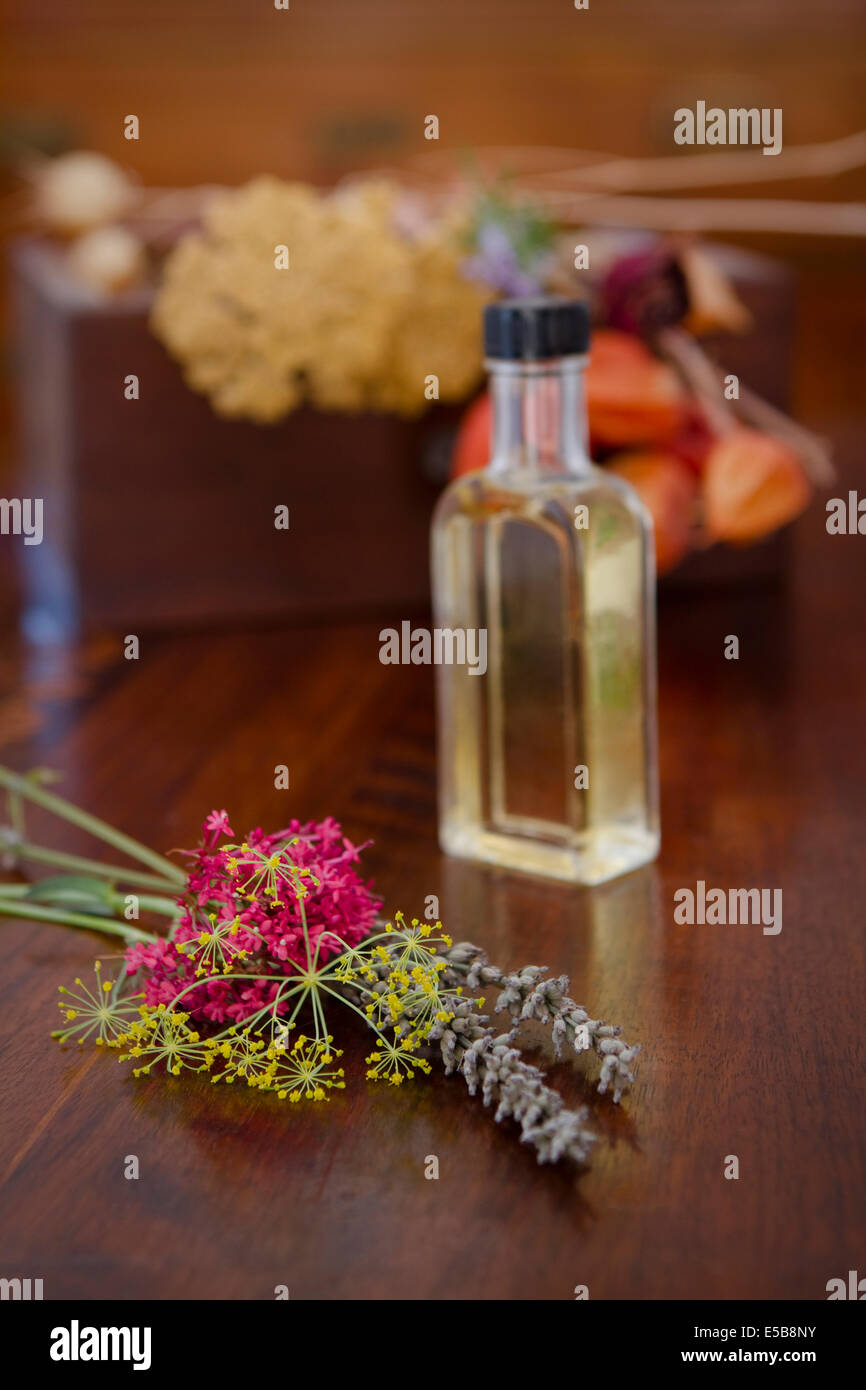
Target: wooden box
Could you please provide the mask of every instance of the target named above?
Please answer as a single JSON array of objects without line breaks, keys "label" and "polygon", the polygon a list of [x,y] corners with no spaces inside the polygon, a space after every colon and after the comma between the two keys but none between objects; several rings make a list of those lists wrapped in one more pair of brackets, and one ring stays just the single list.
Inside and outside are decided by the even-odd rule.
[{"label": "wooden box", "polygon": [[[20,548],[26,629],[45,638],[99,625],[129,629],[380,611],[399,617],[425,603],[428,595],[428,525],[438,488],[429,473],[447,469],[447,448],[459,411],[435,407],[419,422],[407,422],[385,415],[335,415],[302,409],[272,428],[219,419],[206,399],[192,392],[146,325],[151,296],[143,292],[108,301],[98,299],[67,275],[55,248],[31,242],[14,249],[13,268],[21,438],[20,495],[44,498],[45,536],[42,545]],[[132,373],[140,379],[140,400],[125,400],[124,379]],[[289,530],[274,529],[277,506],[289,507]]]},{"label": "wooden box", "polygon": [[[393,623],[429,600],[428,531],[432,507],[447,473],[450,444],[460,409],[435,406],[416,423],[382,415],[336,415],[302,409],[275,427],[225,421],[191,390],[148,328],[149,290],[105,301],[68,276],[60,251],[50,244],[32,239],[14,247],[12,261],[20,423],[20,496],[44,498],[45,536],[41,546],[19,547],[25,628],[33,636],[49,640],[97,626],[124,630],[380,613]],[[724,363],[769,398],[784,405],[788,378],[792,297],[789,275],[769,261],[725,248],[723,253],[757,319],[756,335],[723,343]],[[677,570],[673,584],[724,580],[777,563],[773,547],[727,554],[718,547]],[[140,380],[140,400],[126,400],[123,380],[132,373]],[[289,530],[276,530],[273,517],[277,506],[289,507]]]}]

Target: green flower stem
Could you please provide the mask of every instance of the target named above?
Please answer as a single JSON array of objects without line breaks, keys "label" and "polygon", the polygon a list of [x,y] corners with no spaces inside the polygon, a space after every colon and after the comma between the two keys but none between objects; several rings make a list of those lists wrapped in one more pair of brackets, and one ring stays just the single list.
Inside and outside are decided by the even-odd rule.
[{"label": "green flower stem", "polygon": [[321,987],[323,991],[339,1001],[358,1015],[380,1040],[385,1041],[385,1036],[371,1017],[355,1004],[344,994],[338,990],[323,984]]},{"label": "green flower stem", "polygon": [[0,894],[0,913],[9,916],[81,928],[104,934],[121,936],[128,941],[140,941],[155,942],[159,939],[157,935],[107,918],[52,908],[44,905],[24,902],[19,898]]},{"label": "green flower stem", "polygon": [[21,840],[23,839],[25,831],[25,819],[23,805],[20,795],[10,790],[8,794],[8,802],[9,812],[13,828]]},{"label": "green flower stem", "polygon": [[158,874],[162,882],[166,880],[179,885],[185,885],[186,878],[182,871],[164,857],[156,853],[131,837],[115,829],[100,819],[80,809],[64,799],[46,790],[28,777],[13,773],[10,769],[0,765],[0,784],[10,791],[28,799],[111,845],[120,851],[147,865]]},{"label": "green flower stem", "polygon": [[311,1001],[315,1028],[317,1039],[324,1040],[327,1036],[327,1027],[321,1002],[318,995],[318,990],[311,991]]},{"label": "green flower stem", "polygon": [[[172,918],[179,915],[180,910],[175,899],[158,895],[142,894],[137,896],[140,910],[152,912]],[[123,897],[119,893],[118,898]]]},{"label": "green flower stem", "polygon": [[113,865],[57,850],[31,844],[26,841],[13,846],[18,859],[49,864],[78,873],[97,876],[127,884],[151,888],[174,894],[178,885],[164,875],[158,876],[139,872],[134,868]]},{"label": "green flower stem", "polygon": [[297,899],[301,919],[307,962],[307,970],[311,972],[314,969],[313,964],[307,920],[304,906],[303,897],[298,894]]},{"label": "green flower stem", "polygon": [[[139,909],[171,917],[178,915],[179,911],[176,899],[154,895],[137,895]],[[28,883],[20,884],[0,884],[0,902],[4,898],[18,900],[26,898],[32,890],[32,885]],[[114,895],[112,906],[119,909],[124,905],[123,895],[118,893]],[[93,920],[105,920],[100,917]]]}]

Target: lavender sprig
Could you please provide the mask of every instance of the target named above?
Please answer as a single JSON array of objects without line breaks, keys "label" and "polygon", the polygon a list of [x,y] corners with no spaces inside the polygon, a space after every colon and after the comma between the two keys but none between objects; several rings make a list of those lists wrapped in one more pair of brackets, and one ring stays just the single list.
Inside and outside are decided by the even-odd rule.
[{"label": "lavender sprig", "polygon": [[616,1104],[634,1080],[632,1065],[641,1049],[639,1045],[630,1046],[621,1039],[621,1028],[591,1018],[584,1007],[574,1002],[567,994],[569,981],[566,975],[546,979],[546,967],[528,966],[517,972],[507,973],[489,962],[486,952],[470,943],[458,943],[447,952],[452,977],[462,975],[468,988],[473,990],[485,985],[495,985],[502,990],[495,1004],[495,1012],[508,1011],[516,1027],[522,1021],[530,1019],[552,1024],[552,1039],[557,1059],[561,1059],[568,1048],[578,1054],[592,1048],[603,1061],[597,1089],[603,1095],[613,1085],[613,1099]]},{"label": "lavender sprig", "polygon": [[[584,1163],[597,1136],[589,1124],[587,1107],[569,1111],[559,1094],[545,1084],[543,1072],[526,1062],[514,1042],[521,1020],[532,1018],[552,1023],[557,1057],[567,1044],[577,1052],[592,1048],[603,1058],[598,1091],[605,1093],[613,1081],[615,1101],[634,1079],[630,1066],[640,1049],[622,1043],[617,1028],[591,1019],[584,1009],[566,996],[567,977],[544,981],[544,968],[531,966],[510,975],[491,965],[483,949],[466,942],[451,945],[441,958],[447,963],[440,980],[445,1018],[436,1021],[426,1034],[427,1043],[437,1046],[446,1074],[461,1073],[472,1096],[480,1090],[485,1107],[495,1105],[495,1121],[512,1118],[521,1126],[521,1140],[535,1148],[539,1163],[557,1162],[561,1157]],[[509,1012],[514,1026],[508,1033],[499,1033],[461,989],[474,989],[489,983],[502,988],[494,1010]],[[352,988],[364,1005],[386,993],[392,963],[382,960],[370,963],[377,982]],[[405,1017],[410,1023],[422,1006],[408,1007]]]},{"label": "lavender sprig", "polygon": [[495,1122],[511,1117],[520,1125],[522,1141],[535,1147],[540,1165],[567,1157],[578,1163],[584,1163],[597,1136],[588,1124],[588,1109],[568,1110],[559,1094],[544,1084],[543,1073],[523,1060],[520,1050],[513,1045],[513,1033],[499,1034],[489,1025],[487,1017],[473,1012],[469,1000],[460,1003],[451,1022],[430,1033],[430,1042],[438,1042],[446,1073],[461,1072],[471,1096],[476,1095],[480,1085],[484,1106],[496,1105]]}]

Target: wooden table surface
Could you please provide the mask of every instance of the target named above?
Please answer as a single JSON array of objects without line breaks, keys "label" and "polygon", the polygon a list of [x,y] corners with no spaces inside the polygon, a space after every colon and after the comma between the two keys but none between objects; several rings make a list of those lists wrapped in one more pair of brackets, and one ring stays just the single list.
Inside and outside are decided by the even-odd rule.
[{"label": "wooden table surface", "polygon": [[[350,1086],[326,1106],[288,1109],[266,1095],[212,1088],[204,1078],[132,1080],[110,1055],[52,1044],[56,991],[104,950],[84,933],[2,920],[2,1274],[44,1278],[45,1296],[268,1299],[284,1283],[293,1298],[568,1299],[584,1283],[593,1298],[825,1298],[826,1280],[864,1266],[863,994],[864,656],[863,537],[827,537],[821,502],[796,527],[793,573],[784,589],[664,601],[660,625],[663,850],[658,864],[596,890],[577,890],[450,861],[436,850],[431,670],[380,666],[376,625],[145,639],[138,663],[124,661],[116,638],[54,653],[6,649],[2,672],[2,759],[21,770],[38,763],[62,769],[64,794],[161,849],[194,843],[203,814],[227,806],[236,829],[334,813],[354,840],[373,839],[365,858],[388,907],[418,912],[432,892],[454,937],[480,941],[499,964],[543,963],[572,977],[572,995],[644,1046],[635,1092],[618,1108],[592,1091],[593,1063],[551,1065],[550,1074],[570,1099],[588,1098],[601,1136],[587,1170],[545,1169],[454,1080],[440,1075],[394,1092],[363,1080],[364,1037],[344,1028]],[[709,886],[783,889],[783,931],[774,937],[755,926],[676,926],[673,892],[702,878]],[[274,764],[290,766],[291,791],[273,789]],[[740,635],[740,662],[723,660],[724,637]],[[85,853],[92,844],[66,829],[59,843]],[[124,1159],[138,1155],[140,1180],[124,1179]],[[439,1181],[424,1179],[425,1158],[439,1157]],[[724,1178],[726,1155],[738,1155],[739,1180]]]}]

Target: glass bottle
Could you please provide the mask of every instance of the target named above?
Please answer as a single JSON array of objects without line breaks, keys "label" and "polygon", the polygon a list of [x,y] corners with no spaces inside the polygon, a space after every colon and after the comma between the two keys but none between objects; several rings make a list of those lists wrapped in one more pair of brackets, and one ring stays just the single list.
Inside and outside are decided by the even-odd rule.
[{"label": "glass bottle", "polygon": [[656,732],[655,583],[652,521],[632,488],[589,461],[582,375],[590,338],[586,306],[566,300],[539,298],[496,302],[485,311],[485,350],[493,403],[492,456],[486,469],[454,480],[439,500],[431,529],[435,629],[474,635],[474,648],[446,634],[439,652],[459,658],[464,645],[478,656],[486,643],[486,663],[443,659],[437,665],[440,846],[450,854],[583,884],[598,884],[654,859],[659,847]]}]

